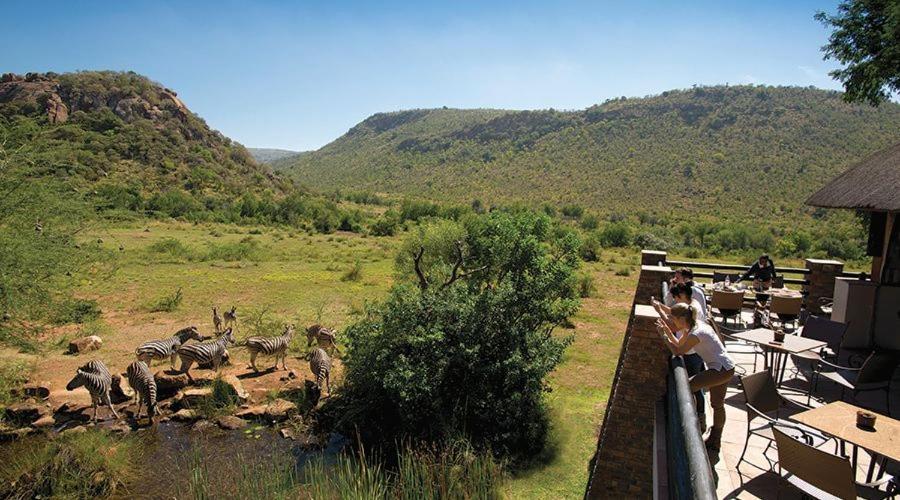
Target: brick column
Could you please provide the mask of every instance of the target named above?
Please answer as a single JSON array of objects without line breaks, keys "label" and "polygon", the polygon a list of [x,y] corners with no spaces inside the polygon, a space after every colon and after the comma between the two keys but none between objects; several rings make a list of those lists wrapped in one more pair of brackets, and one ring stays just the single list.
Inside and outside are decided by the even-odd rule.
[{"label": "brick column", "polygon": [[832,298],[834,296],[835,280],[843,271],[844,263],[834,260],[806,259],[806,267],[810,272],[806,277],[810,284],[803,287],[804,291],[808,293],[806,300],[807,310],[813,314],[822,314],[819,302],[819,298],[826,297]]},{"label": "brick column", "polygon": [[662,301],[661,292],[661,288],[662,282],[671,279],[673,275],[672,269],[666,266],[646,265],[642,265],[641,271],[635,296],[635,304],[649,305],[651,297],[655,297]]},{"label": "brick column", "polygon": [[646,265],[657,266],[661,263],[665,263],[667,259],[667,252],[663,251],[647,250],[643,250],[641,253],[641,266]]},{"label": "brick column", "polygon": [[659,315],[648,305],[635,305],[624,340],[615,377],[605,413],[586,497],[591,499],[600,498],[650,498],[654,497],[653,484],[653,444],[655,409],[656,402],[665,394],[669,352],[656,332],[655,322]]}]

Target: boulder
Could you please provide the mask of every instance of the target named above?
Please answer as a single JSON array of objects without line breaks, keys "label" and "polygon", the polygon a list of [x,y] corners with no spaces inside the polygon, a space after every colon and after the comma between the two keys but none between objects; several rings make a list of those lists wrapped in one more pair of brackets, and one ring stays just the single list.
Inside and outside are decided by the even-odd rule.
[{"label": "boulder", "polygon": [[285,420],[291,416],[297,413],[297,407],[295,403],[280,398],[274,400],[266,406],[265,413],[266,418],[273,421],[280,422]]},{"label": "boulder", "polygon": [[174,403],[177,404],[181,408],[197,408],[202,400],[212,395],[212,388],[208,387],[201,387],[199,388],[184,388],[176,397]]},{"label": "boulder", "polygon": [[266,409],[266,405],[254,405],[242,408],[235,413],[235,416],[242,419],[255,420],[260,420],[265,418]]},{"label": "boulder", "polygon": [[53,415],[47,415],[43,416],[36,420],[31,424],[33,428],[40,429],[44,429],[51,428],[56,425],[56,421]]},{"label": "boulder", "polygon": [[121,376],[115,373],[112,377],[112,383],[110,393],[110,398],[113,404],[119,404],[131,400],[134,395],[134,389],[123,387],[121,383]]},{"label": "boulder", "polygon": [[76,339],[71,341],[68,346],[68,352],[71,354],[78,354],[99,349],[102,345],[102,339],[98,336],[93,335],[89,336]]},{"label": "boulder", "polygon": [[195,410],[189,409],[181,409],[172,415],[171,418],[173,420],[183,422],[191,422],[199,419],[199,414]]},{"label": "boulder", "polygon": [[166,399],[172,397],[180,390],[188,386],[189,380],[186,374],[176,373],[174,374],[163,371],[158,371],[153,375],[157,385],[158,399]]},{"label": "boulder", "polygon": [[133,431],[131,427],[125,420],[118,420],[108,427],[108,430],[113,433],[125,435]]},{"label": "boulder", "polygon": [[87,427],[79,425],[68,429],[66,429],[60,433],[62,435],[83,433],[87,431]]},{"label": "boulder", "polygon": [[294,432],[291,428],[282,428],[280,431],[280,435],[284,438],[286,439],[295,440],[296,436]]},{"label": "boulder", "polygon": [[200,432],[208,430],[216,427],[214,423],[207,420],[200,420],[192,425],[191,430],[195,432]]},{"label": "boulder", "polygon": [[233,391],[235,396],[243,403],[249,399],[249,394],[244,388],[240,380],[234,375],[229,374],[224,376],[221,378],[222,382],[228,385]]},{"label": "boulder", "polygon": [[6,408],[5,415],[5,419],[14,424],[19,426],[23,426],[31,424],[42,417],[47,415],[51,412],[48,407],[42,404],[28,402],[12,404]]},{"label": "boulder", "polygon": [[229,415],[221,417],[217,420],[217,424],[223,429],[230,430],[235,430],[243,428],[248,425],[246,421],[236,416]]},{"label": "boulder", "polygon": [[26,384],[20,388],[14,390],[12,394],[28,397],[32,397],[44,400],[48,399],[50,395],[50,384],[46,381],[41,383],[30,383]]}]

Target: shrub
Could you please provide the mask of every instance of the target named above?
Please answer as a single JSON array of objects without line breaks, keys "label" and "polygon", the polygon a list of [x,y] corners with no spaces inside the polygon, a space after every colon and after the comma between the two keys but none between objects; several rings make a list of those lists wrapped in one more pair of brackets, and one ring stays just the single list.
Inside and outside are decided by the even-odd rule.
[{"label": "shrub", "polygon": [[624,247],[629,246],[632,242],[632,233],[631,228],[626,222],[616,222],[605,225],[600,234],[600,241],[604,247]]},{"label": "shrub", "polygon": [[622,266],[615,271],[615,275],[618,276],[630,276],[631,272],[631,271],[630,267],[624,266]]},{"label": "shrub", "polygon": [[176,238],[167,237],[153,243],[147,247],[147,251],[152,255],[157,256],[176,261],[182,261],[193,260],[196,256],[193,251]]},{"label": "shrub", "polygon": [[82,433],[65,434],[36,446],[33,441],[23,441],[6,446],[17,446],[16,450],[8,455],[12,459],[5,461],[0,472],[0,496],[8,498],[107,498],[119,493],[131,476],[136,461],[139,444],[134,438],[121,438],[100,430],[89,430]]},{"label": "shrub", "polygon": [[0,364],[0,418],[2,418],[4,408],[16,400],[15,390],[27,382],[28,378],[28,368],[24,363],[13,361],[5,361]]},{"label": "shrub", "polygon": [[228,262],[232,262],[244,260],[255,260],[259,257],[260,251],[260,243],[249,235],[237,242],[223,243],[219,244],[213,243],[209,243],[207,254],[204,256],[204,260],[222,260]]},{"label": "shrub", "polygon": [[596,233],[592,233],[585,238],[583,238],[579,249],[579,254],[582,260],[589,262],[594,262],[599,261],[602,253],[602,245],[600,240],[600,236]]},{"label": "shrub", "polygon": [[584,210],[582,206],[571,204],[573,205],[566,205],[562,207],[561,211],[564,216],[577,219],[583,216]]},{"label": "shrub", "polygon": [[578,279],[578,286],[579,296],[582,298],[588,298],[594,296],[596,292],[596,287],[594,279],[590,274],[582,274]]},{"label": "shrub", "polygon": [[351,267],[345,271],[341,278],[342,281],[351,281],[356,282],[361,281],[362,277],[362,266],[361,262],[358,258],[352,267]]},{"label": "shrub", "polygon": [[401,223],[400,216],[395,210],[388,210],[373,222],[370,228],[371,234],[375,236],[392,236],[396,234]]},{"label": "shrub", "polygon": [[665,251],[670,249],[671,247],[667,241],[649,232],[644,232],[635,237],[634,244],[643,249],[649,249]]},{"label": "shrub", "polygon": [[596,215],[592,214],[588,214],[581,218],[580,224],[583,230],[591,231],[596,230],[599,226],[599,219]]},{"label": "shrub", "polygon": [[95,320],[99,318],[102,312],[97,302],[91,299],[67,299],[55,304],[54,311],[51,320],[54,324],[59,325],[73,323],[83,323]]},{"label": "shrub", "polygon": [[164,295],[151,304],[148,308],[150,312],[173,312],[179,307],[183,299],[183,295],[182,288],[180,287],[173,293]]},{"label": "shrub", "polygon": [[240,402],[238,396],[230,385],[223,381],[219,375],[212,381],[211,388],[211,393],[207,396],[200,399],[195,410],[205,418],[210,419],[216,418],[225,415],[231,414]]},{"label": "shrub", "polygon": [[[447,286],[447,271],[456,260],[455,244],[449,258],[439,252],[423,270],[429,285],[422,290],[413,271],[398,260],[400,279],[384,302],[371,306],[366,317],[347,328],[348,350],[345,361],[345,378],[339,397],[329,399],[323,412],[337,419],[337,427],[345,432],[359,432],[363,441],[389,447],[407,438],[436,443],[464,435],[476,446],[519,457],[529,455],[543,448],[549,423],[544,400],[545,378],[560,361],[569,338],[558,338],[547,334],[578,309],[576,278],[578,240],[571,234],[557,239],[550,218],[527,212],[495,212],[466,218],[461,226],[437,232],[431,243],[440,243],[454,231],[461,229],[467,276]],[[430,243],[421,239],[404,244],[407,249]],[[425,251],[442,246],[428,244]]]}]

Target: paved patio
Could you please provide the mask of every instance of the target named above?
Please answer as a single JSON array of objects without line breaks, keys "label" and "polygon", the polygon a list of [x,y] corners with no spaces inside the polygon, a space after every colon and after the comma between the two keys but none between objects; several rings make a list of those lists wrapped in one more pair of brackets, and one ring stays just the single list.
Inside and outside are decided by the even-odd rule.
[{"label": "paved patio", "polygon": [[[751,437],[746,454],[738,469],[738,461],[746,441],[747,417],[744,395],[739,386],[739,375],[735,376],[728,389],[726,399],[727,420],[723,434],[722,447],[718,457],[710,457],[717,480],[717,490],[719,498],[739,498],[743,499],[762,498],[801,498],[800,492],[778,478],[777,471],[778,452],[774,442],[765,455],[763,454],[769,440],[758,436]],[[802,404],[806,404],[806,395],[790,388],[806,389],[806,382],[800,374],[793,375],[793,367],[789,359],[783,387],[781,391],[783,395]],[[747,346],[728,342],[727,346],[735,361],[750,374],[764,369],[762,355],[758,360],[758,364],[754,371],[752,350]],[[836,385],[826,381],[820,381],[817,396],[825,396],[819,401],[813,399],[811,406],[817,406],[840,399],[841,391]],[[861,394],[859,400],[854,401],[848,392],[848,403],[876,408],[881,413],[886,412],[883,393]],[[860,449],[857,477],[858,481],[864,479],[869,462],[868,455]],[[892,401],[892,408],[900,408],[899,398],[895,391]],[[712,409],[706,408],[707,424],[712,425]],[[783,412],[782,416],[793,414],[803,410],[791,408],[792,411]],[[824,449],[834,453],[834,445],[830,443]],[[762,422],[758,418],[753,424],[758,425]]]}]

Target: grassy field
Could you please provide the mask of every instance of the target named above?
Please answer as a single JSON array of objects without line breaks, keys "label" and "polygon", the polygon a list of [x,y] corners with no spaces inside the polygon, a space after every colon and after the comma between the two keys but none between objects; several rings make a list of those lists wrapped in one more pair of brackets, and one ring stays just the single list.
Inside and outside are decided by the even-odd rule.
[{"label": "grassy field", "polygon": [[[310,235],[269,228],[153,222],[108,229],[90,234],[117,255],[110,267],[102,267],[78,289],[78,296],[97,300],[104,313],[99,320],[77,327],[61,327],[49,333],[40,354],[23,354],[4,349],[1,354],[5,365],[11,358],[32,365],[35,379],[51,381],[54,397],[73,397],[61,389],[73,372],[87,357],[63,355],[66,339],[85,334],[99,333],[105,345],[96,355],[118,371],[133,359],[133,348],[144,340],[162,337],[187,324],[197,325],[205,335],[212,332],[211,306],[238,306],[238,338],[249,333],[257,317],[295,322],[300,328],[316,322],[341,328],[364,312],[366,302],[381,298],[393,281],[393,261],[400,238],[376,238],[350,234]],[[554,424],[549,448],[530,467],[511,476],[505,488],[511,498],[576,497],[582,495],[589,461],[595,447],[597,427],[601,419],[627,318],[637,275],[635,252],[606,250],[602,261],[588,265],[583,270],[593,275],[599,288],[595,296],[584,300],[582,309],[574,319],[575,328],[559,333],[576,335],[561,367],[552,375],[549,399]],[[172,312],[151,312],[155,305],[181,288],[183,299]],[[289,358],[288,367],[305,370],[305,362]],[[233,369],[246,370],[239,350]]]}]

